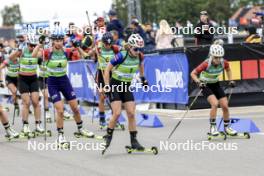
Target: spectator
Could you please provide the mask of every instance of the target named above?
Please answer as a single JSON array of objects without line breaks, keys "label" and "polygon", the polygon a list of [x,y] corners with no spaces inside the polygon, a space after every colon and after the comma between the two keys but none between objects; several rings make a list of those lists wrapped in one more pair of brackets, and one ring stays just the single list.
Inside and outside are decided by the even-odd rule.
[{"label": "spectator", "polygon": [[245,43],[261,43],[261,38],[257,33],[256,28],[253,26],[249,26],[247,30],[249,34],[246,38],[245,41]]},{"label": "spectator", "polygon": [[145,51],[151,51],[155,49],[155,36],[154,36],[155,34],[152,28],[152,25],[150,24],[146,24],[145,26],[146,36],[145,47]]},{"label": "spectator", "polygon": [[119,38],[119,34],[118,31],[114,30],[112,32],[111,30],[112,37],[113,35],[114,44],[119,46],[122,47],[123,47],[125,43],[123,39]]},{"label": "spectator", "polygon": [[124,28],[122,22],[117,18],[117,14],[114,10],[110,10],[108,14],[110,19],[110,21],[107,26],[107,31],[109,31],[109,32],[114,30],[118,31],[119,38],[123,39],[124,35],[123,37],[123,32]]},{"label": "spectator", "polygon": [[171,43],[174,38],[174,36],[172,30],[169,25],[167,21],[165,20],[161,20],[159,24],[159,28],[157,32],[155,41],[156,43],[156,49],[162,49],[171,48],[173,47]]},{"label": "spectator", "polygon": [[102,17],[98,17],[96,21],[95,20],[96,26],[94,38],[96,43],[100,40],[101,40],[101,39],[103,35],[106,31],[105,19]]},{"label": "spectator", "polygon": [[195,41],[196,45],[208,45],[212,43],[214,38],[214,34],[210,33],[209,30],[211,28],[213,28],[213,26],[210,22],[208,15],[206,11],[201,11],[200,14],[200,22],[196,25],[195,30]]},{"label": "spectator", "polygon": [[136,18],[132,20],[131,25],[130,25],[132,29],[134,34],[139,34],[143,39],[145,43],[146,41],[146,35],[144,30],[139,23],[138,18],[137,20]]}]

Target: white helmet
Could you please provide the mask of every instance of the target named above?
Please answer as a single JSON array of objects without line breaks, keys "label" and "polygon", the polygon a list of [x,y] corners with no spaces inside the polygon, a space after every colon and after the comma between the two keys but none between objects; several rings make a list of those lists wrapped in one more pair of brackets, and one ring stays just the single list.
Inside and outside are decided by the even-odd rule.
[{"label": "white helmet", "polygon": [[27,35],[27,43],[30,44],[37,45],[38,43],[38,39],[36,35],[34,34],[30,33],[28,34]]},{"label": "white helmet", "polygon": [[209,51],[210,56],[219,57],[223,57],[224,55],[224,49],[221,45],[217,44],[214,44],[210,46],[210,53]]},{"label": "white helmet", "polygon": [[139,48],[143,48],[144,46],[144,41],[142,37],[138,34],[132,34],[128,39],[128,44],[134,47]]}]

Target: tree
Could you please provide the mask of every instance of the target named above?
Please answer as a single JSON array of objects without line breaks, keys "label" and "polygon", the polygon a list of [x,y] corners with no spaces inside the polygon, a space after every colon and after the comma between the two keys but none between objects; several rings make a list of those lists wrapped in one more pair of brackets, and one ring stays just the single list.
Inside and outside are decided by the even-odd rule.
[{"label": "tree", "polygon": [[[177,20],[178,21],[184,24],[188,20],[192,22],[192,23],[196,23],[199,19],[199,12],[203,10],[208,11],[211,19],[219,23],[223,21],[227,22],[230,17],[236,10],[242,6],[249,5],[254,5],[261,4],[262,0],[223,0],[219,1],[215,0],[141,0],[142,16],[142,23],[150,22],[154,22],[158,23],[162,19],[166,19],[173,26]],[[115,7],[117,10],[119,18],[126,22],[127,20],[127,4],[128,0],[115,0]]]},{"label": "tree", "polygon": [[6,26],[11,26],[18,23],[22,23],[22,17],[19,4],[15,4],[11,6],[5,6],[3,10],[1,12],[2,17],[3,21],[3,25]]}]

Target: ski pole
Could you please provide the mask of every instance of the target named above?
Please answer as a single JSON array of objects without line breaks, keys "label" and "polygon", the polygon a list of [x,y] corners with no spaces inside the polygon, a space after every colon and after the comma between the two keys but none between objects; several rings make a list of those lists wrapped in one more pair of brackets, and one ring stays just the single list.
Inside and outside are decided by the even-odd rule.
[{"label": "ski pole", "polygon": [[170,138],[173,134],[177,128],[181,123],[186,116],[189,111],[200,95],[202,93],[203,89],[200,89],[196,96],[195,97],[190,105],[185,112],[180,120],[175,126],[171,132],[168,137],[169,140]]}]

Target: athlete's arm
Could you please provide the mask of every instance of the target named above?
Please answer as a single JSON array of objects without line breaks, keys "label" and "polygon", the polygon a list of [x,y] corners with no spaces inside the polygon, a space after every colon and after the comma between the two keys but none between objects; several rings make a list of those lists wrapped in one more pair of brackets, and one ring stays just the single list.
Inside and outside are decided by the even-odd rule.
[{"label": "athlete's arm", "polygon": [[200,82],[200,78],[199,80],[198,76],[201,72],[206,70],[208,65],[208,63],[206,62],[204,62],[202,63],[192,71],[190,75],[191,75],[191,79],[192,78],[194,82],[199,83]]},{"label": "athlete's arm", "polygon": [[139,57],[140,61],[139,67],[140,77],[144,77],[144,62],[143,64],[144,58],[144,54],[143,53],[139,53]]},{"label": "athlete's arm", "polygon": [[229,80],[231,81],[232,79],[232,72],[230,68],[229,64],[225,59],[224,62],[224,68],[226,71],[228,79]]},{"label": "athlete's arm", "polygon": [[2,64],[1,62],[0,69],[0,82],[3,82],[3,76],[2,69],[6,67],[6,65],[5,60]]},{"label": "athlete's arm", "polygon": [[9,59],[13,61],[15,61],[17,57],[18,58],[22,53],[22,51],[16,50],[14,51],[9,55]]}]

